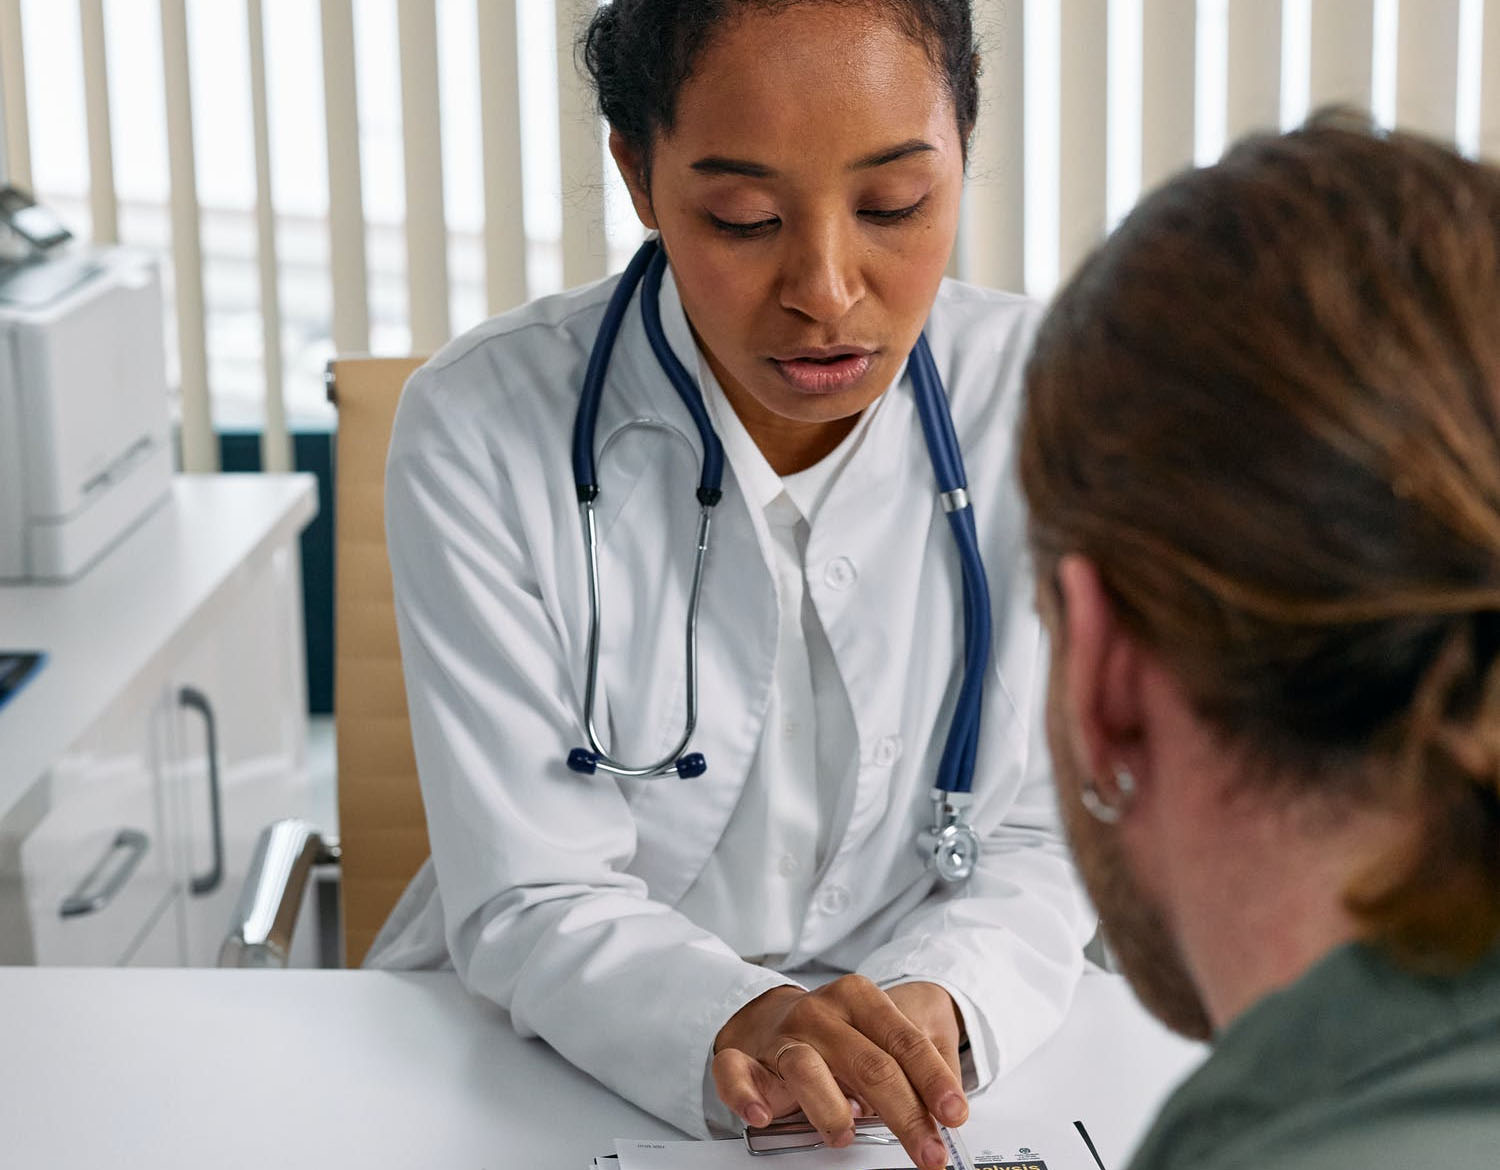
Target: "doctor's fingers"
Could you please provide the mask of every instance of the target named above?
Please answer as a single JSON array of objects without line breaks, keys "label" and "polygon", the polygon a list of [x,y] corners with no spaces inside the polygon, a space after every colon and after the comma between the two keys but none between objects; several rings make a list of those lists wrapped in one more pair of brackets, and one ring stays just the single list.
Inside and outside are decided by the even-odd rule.
[{"label": "doctor's fingers", "polygon": [[[887,993],[898,1009],[931,1040],[961,1086],[962,1082],[960,1051],[962,1039],[962,1018],[950,994],[940,986],[926,982],[911,982],[890,987]],[[963,1119],[957,1121],[950,1116],[943,1119],[950,1124],[961,1124]]]},{"label": "doctor's fingers", "polygon": [[[939,1039],[947,1040],[950,1029],[912,1021],[885,992],[878,999],[865,1002],[854,1013],[850,1023],[876,1047],[883,1059],[866,1056],[865,1067],[851,1079],[840,1070],[846,1081],[863,1098],[880,1109],[880,1105],[865,1088],[868,1080],[888,1080],[897,1078],[914,1090],[928,1113],[945,1124],[958,1125],[967,1119],[968,1109],[957,1067],[957,1023],[951,1025],[951,1055],[939,1047]],[[951,1001],[943,991],[943,1000],[951,1017]]]},{"label": "doctor's fingers", "polygon": [[722,1102],[738,1116],[753,1126],[763,1126],[796,1110],[799,1105],[792,1089],[752,1056],[740,1049],[724,1048],[714,1055],[711,1068],[717,1094]]},{"label": "doctor's fingers", "polygon": [[[804,1045],[787,1053],[781,1063],[782,1075],[797,1091],[809,1120],[825,1131],[848,1113],[831,1114],[826,1125],[804,1094],[804,1078],[815,1076],[814,1059],[855,1097],[867,1104],[896,1136],[919,1167],[929,1170],[939,1170],[947,1164],[946,1152],[929,1109],[895,1057],[855,1029],[848,1029],[834,1044],[824,1046],[816,1053]],[[934,1049],[932,1059],[942,1061]]]}]

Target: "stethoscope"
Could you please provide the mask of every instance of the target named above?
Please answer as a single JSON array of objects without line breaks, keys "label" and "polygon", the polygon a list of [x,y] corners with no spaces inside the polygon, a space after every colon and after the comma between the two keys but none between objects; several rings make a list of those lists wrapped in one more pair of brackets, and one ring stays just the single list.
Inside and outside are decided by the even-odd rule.
[{"label": "stethoscope", "polygon": [[[607,305],[585,374],[574,430],[572,458],[586,554],[589,615],[584,721],[590,747],[571,750],[566,765],[575,772],[589,775],[601,770],[622,778],[699,777],[708,766],[702,753],[685,752],[697,727],[697,619],[713,510],[722,497],[723,450],[697,386],[671,348],[661,322],[659,297],[668,259],[657,238],[651,238],[635,254]],[[687,409],[699,433],[703,451],[697,498],[700,505],[693,574],[686,626],[686,719],[682,736],[665,758],[648,766],[633,767],[612,758],[595,727],[601,612],[597,528],[594,504],[599,494],[594,439],[606,372],[628,305],[644,281],[640,305],[647,339],[661,367]],[[941,380],[924,335],[919,337],[907,361],[917,408],[944,510],[957,546],[962,569],[965,640],[963,680],[932,793],[933,824],[918,835],[918,850],[946,882],[963,882],[973,873],[980,851],[979,837],[968,821],[991,628],[989,594],[959,447]],[[636,420],[636,425],[666,426],[650,420]]]}]

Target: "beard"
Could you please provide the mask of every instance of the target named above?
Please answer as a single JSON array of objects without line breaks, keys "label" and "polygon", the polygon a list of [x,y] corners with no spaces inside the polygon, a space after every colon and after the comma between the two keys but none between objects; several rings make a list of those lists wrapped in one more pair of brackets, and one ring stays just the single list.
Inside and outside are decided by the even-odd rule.
[{"label": "beard", "polygon": [[1062,737],[1052,735],[1052,751],[1064,824],[1078,869],[1100,917],[1102,933],[1124,976],[1145,1008],[1170,1029],[1199,1042],[1210,1039],[1214,1029],[1207,1008],[1158,904],[1149,897],[1136,879],[1119,840],[1118,827],[1101,823],[1089,814],[1078,799],[1080,772],[1063,748]]}]

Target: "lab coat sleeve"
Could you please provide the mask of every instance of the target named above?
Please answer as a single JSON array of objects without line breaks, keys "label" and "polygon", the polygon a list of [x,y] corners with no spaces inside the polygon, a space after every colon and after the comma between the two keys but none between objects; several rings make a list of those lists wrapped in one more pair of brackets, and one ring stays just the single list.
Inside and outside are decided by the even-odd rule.
[{"label": "lab coat sleeve", "polygon": [[398,415],[387,467],[386,525],[412,731],[451,958],[466,987],[506,1008],[520,1034],[541,1036],[563,1056],[624,1097],[689,1133],[704,1137],[703,1064],[718,1029],[743,1003],[787,981],[782,975],[745,963],[723,942],[649,896],[642,880],[625,872],[637,844],[630,808],[611,778],[574,775],[563,764],[569,746],[581,732],[575,685],[521,521],[523,505],[545,509],[542,485],[518,488],[462,395],[449,395],[423,370],[408,388]]},{"label": "lab coat sleeve", "polygon": [[[981,860],[972,879],[962,887],[937,889],[896,925],[892,938],[860,963],[858,970],[885,988],[902,982],[929,981],[948,989],[961,1013],[971,1048],[965,1071],[965,1090],[978,1091],[1020,1062],[1055,1031],[1067,1013],[1084,966],[1083,947],[1094,932],[1095,917],[1079,881],[1061,831],[1045,740],[1041,686],[1033,698],[1024,777],[1007,815],[983,838]],[[1041,640],[1033,678],[1046,679],[1045,640]]]}]

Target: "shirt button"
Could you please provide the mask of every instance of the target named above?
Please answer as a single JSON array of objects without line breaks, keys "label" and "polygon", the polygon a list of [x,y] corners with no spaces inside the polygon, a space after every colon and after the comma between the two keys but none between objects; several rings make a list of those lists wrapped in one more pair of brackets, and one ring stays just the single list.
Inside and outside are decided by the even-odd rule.
[{"label": "shirt button", "polygon": [[873,763],[880,767],[890,767],[901,757],[902,743],[900,736],[888,736],[882,738],[876,743],[873,754]]},{"label": "shirt button", "polygon": [[786,719],[783,724],[782,730],[785,737],[790,739],[795,738],[801,733],[801,725],[799,721],[795,719]]},{"label": "shirt button", "polygon": [[835,885],[825,888],[818,897],[818,908],[825,914],[831,916],[842,914],[850,907],[850,893],[843,887]]},{"label": "shirt button", "polygon": [[854,585],[857,579],[857,571],[854,564],[849,558],[840,556],[829,562],[825,571],[825,581],[829,587],[840,591],[846,590]]},{"label": "shirt button", "polygon": [[779,859],[778,870],[783,877],[789,878],[794,877],[801,871],[801,866],[797,859],[790,854],[785,854]]}]

